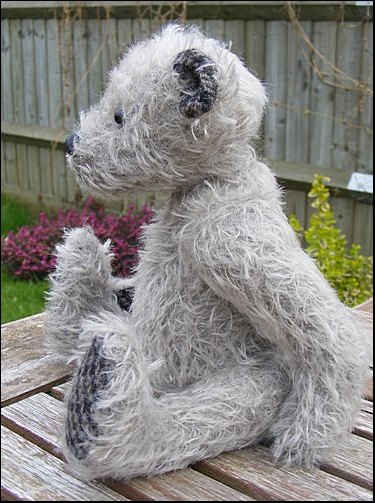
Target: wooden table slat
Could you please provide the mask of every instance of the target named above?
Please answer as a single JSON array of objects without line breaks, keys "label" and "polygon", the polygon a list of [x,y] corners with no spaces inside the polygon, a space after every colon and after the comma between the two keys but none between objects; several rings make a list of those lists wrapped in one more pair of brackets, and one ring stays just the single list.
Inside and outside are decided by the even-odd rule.
[{"label": "wooden table slat", "polygon": [[345,446],[339,448],[336,454],[330,462],[324,465],[323,469],[327,472],[350,481],[372,491],[373,489],[373,444],[371,441],[356,435],[349,435],[348,440]]},{"label": "wooden table slat", "polygon": [[8,429],[1,425],[1,440],[2,444],[1,455],[2,461],[1,480],[2,496],[6,499],[15,499],[25,501],[56,501],[61,500],[72,501],[129,501],[124,496],[96,482],[83,481],[76,477],[68,471],[67,466],[64,462]]},{"label": "wooden table slat", "polygon": [[9,323],[1,326],[1,342],[2,354],[1,377],[2,384],[1,389],[1,402],[2,406],[10,403],[39,390],[49,389],[52,385],[60,382],[70,375],[73,367],[69,367],[56,356],[49,354],[43,345],[43,330],[44,312],[28,318]]},{"label": "wooden table slat", "polygon": [[253,449],[244,449],[240,451],[225,453],[215,459],[201,461],[195,465],[196,469],[233,487],[256,498],[268,501],[272,500],[303,501],[313,500],[324,501],[337,500],[341,501],[345,500],[368,501],[372,500],[372,492],[353,483],[329,474],[319,469],[309,470],[304,470],[296,468],[286,468],[276,467],[271,457],[265,448],[257,447]]},{"label": "wooden table slat", "polygon": [[[64,462],[58,447],[61,427],[63,422],[63,398],[70,386],[69,379],[73,369],[55,355],[48,354],[43,345],[43,329],[44,313],[2,326],[2,438],[4,439],[2,453],[2,497],[13,500],[105,500],[204,501],[277,500],[302,501],[311,500],[320,501],[341,500],[372,501],[372,490],[373,387],[371,370],[361,410],[347,445],[340,447],[332,460],[320,469],[304,470],[295,467],[287,469],[275,465],[267,449],[261,446],[223,454],[215,458],[202,461],[189,468],[150,478],[136,478],[124,484],[110,478],[100,482],[82,481],[73,474]],[[374,307],[371,300],[356,308],[371,313]],[[371,325],[371,314],[365,320]]]},{"label": "wooden table slat", "polygon": [[363,401],[362,399],[362,405],[361,409],[365,412],[372,414],[373,414],[373,402],[372,402],[368,400],[364,399]]},{"label": "wooden table slat", "polygon": [[353,432],[357,435],[361,436],[370,440],[373,440],[373,416],[365,411],[360,411],[360,412],[356,421],[353,428]]},{"label": "wooden table slat", "polygon": [[[161,500],[212,501],[212,497],[217,501],[249,501],[254,499],[233,489],[190,468],[150,479],[142,478],[137,478],[127,483],[122,483],[111,480],[106,480],[105,485],[128,497],[141,501],[143,497],[148,500]],[[59,435],[62,419],[62,403],[45,392],[25,398],[21,401],[2,408],[2,424],[56,456],[61,457],[59,449]]]}]

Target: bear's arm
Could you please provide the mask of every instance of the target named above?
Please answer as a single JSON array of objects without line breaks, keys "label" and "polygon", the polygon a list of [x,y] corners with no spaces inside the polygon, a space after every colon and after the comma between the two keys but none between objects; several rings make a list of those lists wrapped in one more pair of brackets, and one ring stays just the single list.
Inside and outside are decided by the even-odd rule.
[{"label": "bear's arm", "polygon": [[280,207],[259,201],[244,205],[217,205],[205,213],[201,211],[197,218],[191,220],[184,239],[185,249],[194,269],[216,294],[230,303],[239,311],[249,318],[259,335],[276,344],[283,353],[309,357],[310,352],[330,351],[340,336],[348,337],[350,332],[356,332],[348,309],[340,303],[335,292],[323,277],[313,261],[303,250]]}]

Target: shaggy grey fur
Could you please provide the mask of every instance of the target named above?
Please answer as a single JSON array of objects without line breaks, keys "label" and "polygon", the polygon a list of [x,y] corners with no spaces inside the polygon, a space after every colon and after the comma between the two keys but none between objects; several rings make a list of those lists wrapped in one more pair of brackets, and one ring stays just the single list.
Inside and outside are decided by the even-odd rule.
[{"label": "shaggy grey fur", "polygon": [[[111,276],[110,244],[100,244],[89,228],[68,230],[64,243],[57,248],[58,264],[52,279],[46,330],[50,345],[78,362],[78,368],[66,409],[65,456],[80,473],[88,477],[111,476],[126,479],[139,475],[151,475],[186,466],[200,459],[268,440],[275,460],[310,467],[329,457],[348,431],[358,411],[366,366],[362,325],[340,301],[300,245],[283,212],[281,192],[268,166],[258,160],[250,142],[258,129],[267,100],[263,85],[224,44],[202,35],[196,28],[184,29],[172,24],[150,39],[131,48],[110,75],[108,85],[99,103],[81,115],[68,160],[83,189],[105,198],[121,197],[128,189],[160,190],[170,193],[168,201],[144,232],[144,249],[133,278],[122,281]],[[129,312],[121,308],[119,298],[130,299],[122,291],[133,286],[134,295]]]}]

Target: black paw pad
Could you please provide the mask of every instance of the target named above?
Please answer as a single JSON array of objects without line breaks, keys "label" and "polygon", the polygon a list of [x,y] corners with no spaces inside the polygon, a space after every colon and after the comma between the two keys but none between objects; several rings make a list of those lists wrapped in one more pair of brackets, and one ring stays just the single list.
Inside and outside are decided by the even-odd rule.
[{"label": "black paw pad", "polygon": [[113,367],[110,360],[103,357],[102,343],[102,339],[95,337],[90,347],[86,353],[74,381],[70,397],[68,403],[68,409],[66,429],[66,439],[68,447],[78,460],[82,460],[87,457],[89,449],[91,436],[97,437],[100,433],[100,428],[94,420],[95,405],[98,399],[98,393],[106,388],[108,384],[108,373]]}]

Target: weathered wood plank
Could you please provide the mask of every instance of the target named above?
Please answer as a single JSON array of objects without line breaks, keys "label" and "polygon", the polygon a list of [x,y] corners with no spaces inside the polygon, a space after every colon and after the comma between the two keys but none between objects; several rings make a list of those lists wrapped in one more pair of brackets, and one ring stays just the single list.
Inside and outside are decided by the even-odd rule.
[{"label": "weathered wood plank", "polygon": [[285,139],[286,117],[286,102],[287,96],[286,79],[279,76],[286,76],[287,62],[287,52],[285,49],[287,46],[287,23],[282,21],[271,21],[267,23],[266,34],[266,74],[265,78],[268,83],[270,92],[270,105],[265,120],[265,144],[264,148],[265,156],[269,159],[285,159]]},{"label": "weathered wood plank", "polygon": [[[337,85],[353,89],[350,91],[339,87],[335,89],[334,112],[335,121],[333,125],[332,149],[332,162],[334,167],[350,171],[354,171],[358,162],[358,130],[356,127],[358,124],[361,105],[358,90],[353,82],[343,77],[339,76],[336,80]],[[353,79],[360,80],[362,43],[362,25],[346,22],[338,24],[337,31],[337,45],[340,49],[336,52],[336,66],[342,71]]]},{"label": "weathered wood plank", "polygon": [[370,376],[367,381],[367,385],[365,391],[364,389],[363,397],[370,401],[374,400],[373,399],[373,371],[371,368],[370,372]]},{"label": "weathered wood plank", "polygon": [[2,497],[26,501],[56,501],[61,500],[72,501],[127,501],[125,497],[97,482],[85,482],[75,477],[61,460],[46,452],[15,433],[2,426],[1,430],[2,450],[2,475],[1,479]]},{"label": "weathered wood plank", "polygon": [[78,119],[79,112],[87,109],[89,104],[88,95],[88,83],[87,74],[88,70],[87,49],[87,40],[88,36],[86,22],[84,19],[78,19],[73,22],[73,33],[74,63],[75,95],[77,115]]},{"label": "weathered wood plank", "polygon": [[67,202],[67,169],[65,156],[64,152],[54,146],[51,150],[51,158],[53,178],[53,191],[56,196],[57,200],[63,202]]},{"label": "weathered wood plank", "polygon": [[353,242],[361,244],[362,250],[363,255],[373,255],[373,209],[366,204],[356,201],[354,209],[354,214],[352,226],[353,226],[353,232],[352,236]]},{"label": "weathered wood plank", "polygon": [[[288,24],[288,41],[287,50],[288,54],[287,63],[287,96],[285,161],[303,163],[307,164],[308,160],[309,136],[309,119],[306,111],[309,107],[311,75],[311,69],[309,65],[307,49],[305,44],[300,35],[291,23]],[[311,37],[312,23],[308,21],[301,23],[301,27],[309,38]]]},{"label": "weathered wood plank", "polygon": [[354,483],[369,490],[373,490],[373,442],[354,435],[350,435],[348,439],[347,443],[344,447],[340,447],[337,453],[329,463],[323,465],[322,469],[326,472]]},{"label": "weathered wood plank", "polygon": [[1,20],[1,91],[2,89],[1,98],[1,114],[2,120],[9,121],[13,121],[13,89],[11,77],[11,62],[12,64],[11,55],[10,30],[9,20]]},{"label": "weathered wood plank", "polygon": [[18,177],[17,162],[17,156],[15,144],[11,142],[5,142],[5,162],[7,174],[7,181],[10,186],[15,188],[18,187],[19,181]]},{"label": "weathered wood plank", "polygon": [[[35,62],[36,68],[40,71],[45,68],[47,57],[47,41],[46,20],[39,19],[34,21],[35,49]],[[50,122],[49,117],[49,105],[48,82],[48,78],[40,77],[36,79],[36,88],[37,110],[38,124],[44,127],[48,127]],[[50,149],[43,148],[39,148],[41,194],[46,197],[53,197],[53,179],[52,170]]]},{"label": "weathered wood plank", "polygon": [[373,414],[373,402],[372,402],[368,400],[364,399],[363,401],[362,399],[362,405],[361,410],[370,414]]},{"label": "weathered wood plank", "polygon": [[72,368],[58,360],[57,356],[49,354],[43,346],[43,326],[44,312],[28,318],[2,325],[1,332],[2,363],[1,370],[2,380],[1,399],[2,405],[16,401],[23,396],[31,393],[38,389],[49,389],[53,384],[64,380],[70,375]]},{"label": "weathered wood plank", "polygon": [[[25,122],[24,101],[23,75],[22,54],[22,47],[21,38],[22,34],[21,27],[21,23],[19,19],[10,19],[11,55],[11,60],[17,64],[11,64],[11,74],[13,93],[13,106],[14,122]],[[16,147],[18,182],[18,187],[22,190],[29,190],[29,185],[27,171],[27,167],[26,146],[17,142]]]},{"label": "weathered wood plank", "polygon": [[35,54],[35,66],[38,72],[36,80],[36,96],[37,118],[37,124],[47,127],[49,124],[49,114],[48,105],[49,101],[48,86],[48,79],[45,74],[41,74],[47,69],[45,67],[47,59],[46,26],[45,20],[39,19],[34,21],[34,32]]},{"label": "weathered wood plank", "polygon": [[130,499],[142,501],[149,500],[160,501],[254,501],[254,499],[231,488],[226,485],[190,468],[185,469],[150,478],[151,479],[137,478],[132,480],[126,484],[122,484],[113,480],[105,481],[109,486],[120,492],[124,492]]},{"label": "weathered wood plank", "polygon": [[274,500],[299,501],[316,500],[320,501],[341,500],[355,500],[368,501],[372,499],[372,492],[340,478],[331,475],[321,470],[315,469],[311,471],[293,468],[289,469],[276,467],[270,456],[265,448],[258,447],[253,449],[245,449],[235,452],[225,453],[214,459],[202,461],[196,464],[195,468],[209,476],[215,478],[232,487],[253,497],[267,501]]},{"label": "weathered wood plank", "polygon": [[[317,71],[313,71],[311,88],[310,107],[313,113],[310,116],[310,142],[309,163],[324,166],[332,166],[332,141],[335,88],[322,81]],[[313,26],[313,35],[312,42],[319,52],[320,51],[329,62],[334,63],[336,55],[336,23],[316,22]],[[319,58],[316,58],[315,64],[323,75],[332,81],[332,73],[326,63],[319,60]]]},{"label": "weathered wood plank", "polygon": [[[373,97],[370,92],[368,95],[363,97],[362,110],[360,121],[361,128],[359,132],[359,148],[358,171],[366,173],[373,172]],[[371,89],[373,86],[373,23],[364,23],[363,28],[362,65],[361,81]]]},{"label": "weathered wood plank", "polygon": [[337,226],[344,234],[346,236],[348,243],[352,242],[353,234],[354,228],[353,230],[354,219],[353,221],[354,211],[354,206],[355,202],[351,199],[340,197],[331,197],[330,200],[330,204],[334,214]]},{"label": "weathered wood plank", "polygon": [[62,76],[62,86],[63,112],[64,128],[67,130],[71,130],[74,125],[74,121],[76,117],[75,102],[74,77],[74,64],[73,29],[72,12],[67,5],[63,21],[59,25],[59,34],[60,60]]},{"label": "weathered wood plank", "polygon": [[63,401],[64,397],[69,390],[71,386],[71,381],[68,381],[61,384],[52,387],[50,391],[50,395],[58,400]]},{"label": "weathered wood plank", "polygon": [[117,57],[121,56],[125,51],[127,47],[131,44],[132,40],[132,23],[130,19],[118,19],[117,22],[117,34],[118,46]]},{"label": "weathered wood plank", "polygon": [[231,51],[238,55],[241,59],[245,59],[245,21],[240,19],[236,20],[225,20],[225,41],[231,43]]},{"label": "weathered wood plank", "polygon": [[[231,19],[251,19],[282,20],[286,18],[283,1],[236,1],[231,0],[222,2],[202,1],[189,1],[187,11],[190,18],[200,17],[206,19],[222,18]],[[363,21],[363,19],[372,19],[373,11],[372,5],[363,5],[356,2],[346,2],[344,13],[341,2],[333,2],[319,1],[311,2],[305,1],[298,5],[298,13],[301,20],[336,21],[344,15],[346,21]],[[63,1],[36,1],[32,7],[29,1],[20,1],[16,3],[12,1],[2,3],[3,16],[10,19],[23,17],[40,18],[63,17]],[[139,4],[146,6],[150,3],[149,1],[124,1],[110,2],[111,10],[111,16],[118,18],[137,18],[139,14]],[[100,1],[90,1],[83,4],[82,15],[89,18],[103,18],[107,16],[106,4]],[[164,6],[163,13],[168,10],[170,2],[152,2]]]},{"label": "weathered wood plank", "polygon": [[63,128],[63,106],[62,87],[61,54],[59,48],[59,25],[57,19],[49,19],[46,24],[47,36],[47,56],[48,78],[49,110],[49,123],[51,128]]},{"label": "weathered wood plank", "polygon": [[117,49],[118,45],[117,40],[116,23],[116,19],[107,19],[101,21],[102,38],[102,42],[104,42],[104,48],[101,54],[102,58],[102,81],[105,87],[107,81],[109,72],[112,68],[117,62]]},{"label": "weathered wood plank", "polygon": [[373,440],[373,416],[361,410],[353,428],[353,433],[364,438],[369,440]]},{"label": "weathered wood plank", "polygon": [[[13,102],[13,87],[11,77],[12,62],[11,57],[11,45],[9,20],[1,20],[1,26],[2,30],[1,37],[1,105],[2,120],[13,122],[14,119]],[[4,144],[3,161],[3,167],[4,177],[9,186],[18,187],[17,157],[15,145],[9,141]]]},{"label": "weathered wood plank", "polygon": [[150,19],[145,18],[141,18],[139,19],[134,19],[132,22],[132,28],[134,40],[134,42],[138,42],[143,40],[149,36],[151,31],[151,24]]},{"label": "weathered wood plank", "polygon": [[221,40],[225,40],[225,24],[223,19],[208,19],[204,21],[204,24],[205,32],[209,35],[213,37]]},{"label": "weathered wood plank", "polygon": [[[120,493],[137,500],[158,500],[169,501],[173,500],[198,501],[232,501],[253,500],[251,498],[191,469],[179,470],[179,471],[150,479],[140,478],[135,479],[125,484],[108,479],[104,483]],[[59,450],[59,436],[63,419],[63,410],[61,402],[44,393],[39,393],[2,409],[2,424],[28,440],[61,458]]]},{"label": "weathered wood plank", "polygon": [[[35,50],[34,39],[34,22],[30,19],[24,19],[21,21],[22,37],[22,53],[23,75],[24,83],[23,88],[28,91],[24,93],[25,121],[28,125],[37,123],[36,79],[35,76],[36,69],[33,63]],[[27,169],[28,181],[30,190],[39,195],[41,191],[40,175],[39,156],[38,147],[29,145],[26,150]]]},{"label": "weathered wood plank", "polygon": [[2,187],[8,184],[7,168],[6,164],[5,153],[5,143],[2,139],[1,142],[1,181]]},{"label": "weathered wood plank", "polygon": [[285,195],[285,212],[288,217],[293,213],[297,218],[303,227],[306,228],[308,225],[306,206],[307,202],[307,195],[305,191],[293,190],[288,190]]},{"label": "weathered wood plank", "polygon": [[246,37],[245,41],[246,51],[246,60],[249,67],[256,72],[260,79],[265,79],[265,60],[266,38],[266,24],[264,20],[246,21]]},{"label": "weathered wood plank", "polygon": [[10,405],[3,407],[1,411],[1,423],[21,436],[27,439],[40,447],[61,458],[62,454],[59,447],[64,417],[63,404],[48,394],[41,392],[30,396]]},{"label": "weathered wood plank", "polygon": [[91,20],[87,20],[88,46],[88,81],[89,103],[91,105],[95,104],[100,97],[103,87],[101,60],[101,52],[104,47],[104,45],[101,40],[101,32],[99,20],[89,19]]}]

